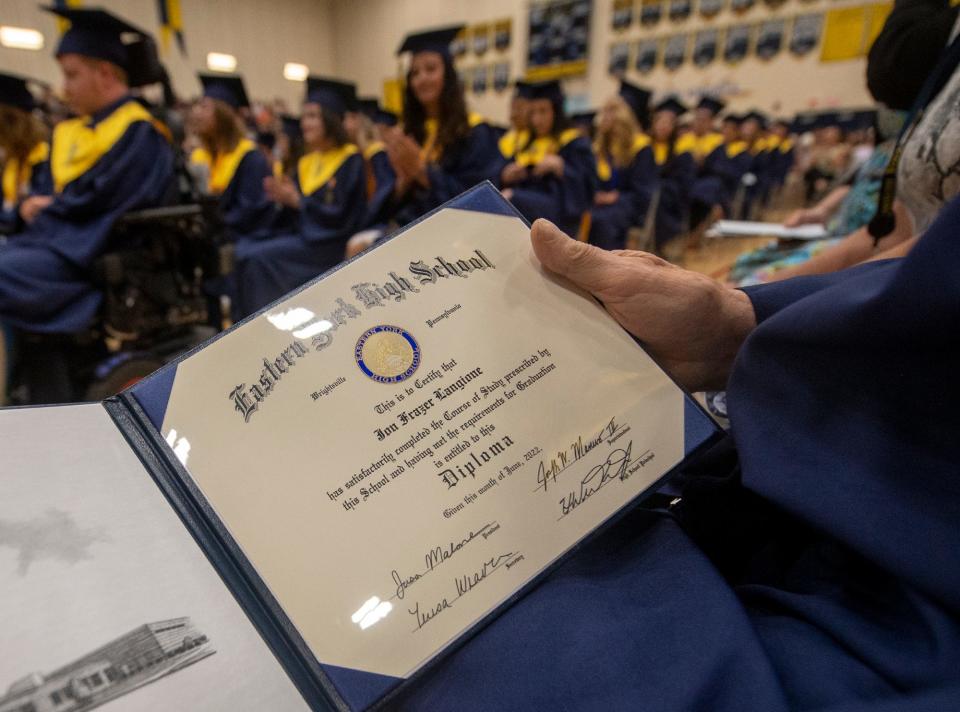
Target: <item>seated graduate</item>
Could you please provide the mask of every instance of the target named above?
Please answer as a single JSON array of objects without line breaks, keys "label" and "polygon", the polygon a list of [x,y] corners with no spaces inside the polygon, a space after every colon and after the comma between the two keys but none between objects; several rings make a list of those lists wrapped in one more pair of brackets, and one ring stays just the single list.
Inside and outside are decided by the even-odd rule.
[{"label": "seated graduate", "polygon": [[690,202],[690,191],[696,174],[697,166],[692,152],[694,143],[691,132],[687,134],[682,143],[677,137],[678,120],[688,109],[674,97],[668,97],[655,107],[651,128],[652,147],[660,176],[660,199],[656,218],[655,243],[658,250],[683,233],[689,216]]},{"label": "seated graduate", "polygon": [[496,131],[481,117],[467,110],[462,88],[448,47],[462,25],[408,35],[401,45],[397,53],[411,52],[405,92],[403,127],[385,128],[383,135],[389,158],[397,177],[392,203],[392,222],[399,226],[407,224],[484,180],[497,180],[504,162],[498,148]]},{"label": "seated graduate", "polygon": [[960,456],[955,439],[960,427],[954,383],[960,345],[955,335],[960,315],[960,258],[956,227],[960,222],[960,199],[955,199],[905,258],[872,262],[844,272],[737,290],[644,253],[612,253],[573,241],[543,221],[532,226],[532,248],[544,267],[589,292],[689,391],[726,386],[733,438],[681,474],[681,499],[668,510],[637,507],[592,540],[462,646],[440,661],[396,703],[400,709],[632,710],[737,712],[752,711],[934,712],[960,709]]},{"label": "seated graduate", "polygon": [[702,166],[707,157],[715,150],[720,147],[724,140],[722,133],[716,130],[716,119],[725,106],[724,102],[713,96],[703,95],[693,111],[693,119],[691,123],[691,133],[693,137],[693,153],[698,166]]},{"label": "seated graduate", "polygon": [[727,114],[722,121],[721,143],[704,158],[691,192],[691,224],[702,231],[715,221],[725,216],[732,216],[732,207],[743,177],[751,168],[753,161],[746,142],[740,139],[740,125],[743,118],[734,114]]},{"label": "seated graduate", "polygon": [[203,146],[191,152],[190,163],[208,176],[205,193],[215,197],[230,240],[234,241],[263,239],[269,236],[278,214],[277,208],[264,192],[263,181],[274,173],[272,164],[257,147],[256,143],[245,136],[245,130],[238,109],[250,106],[241,77],[235,76],[200,73],[199,78],[203,86],[203,96],[194,106],[191,112],[191,125]]},{"label": "seated graduate", "polygon": [[502,155],[508,161],[514,160],[519,152],[529,141],[530,134],[529,127],[529,106],[530,84],[524,81],[517,79],[510,105],[509,112],[510,127],[499,140],[498,144]]},{"label": "seated graduate", "polygon": [[531,139],[512,162],[505,166],[501,174],[502,192],[527,219],[547,218],[572,235],[578,235],[584,217],[592,208],[597,181],[595,160],[588,139],[576,129],[568,127],[563,105],[564,97],[558,81],[534,84],[530,86],[529,115]]},{"label": "seated graduate", "polygon": [[53,182],[53,195],[29,198],[20,209],[23,214],[29,201],[32,213],[23,232],[0,249],[0,320],[8,326],[34,332],[73,333],[88,327],[101,304],[101,293],[90,280],[89,271],[95,259],[103,252],[114,223],[127,212],[164,204],[174,193],[173,168],[175,159],[165,130],[130,93],[128,76],[134,68],[122,36],[145,33],[106,11],[90,9],[51,9],[72,23],[55,52],[64,77],[65,100],[79,117],[61,122],[53,131],[50,163]]},{"label": "seated graduate", "polygon": [[623,81],[619,94],[606,102],[600,112],[594,148],[599,182],[591,217],[590,243],[606,249],[624,249],[629,228],[643,224],[653,196],[659,186],[659,175],[648,136],[642,133],[641,124],[636,117],[647,117],[650,91]]},{"label": "seated graduate", "polygon": [[377,98],[359,99],[359,111],[349,115],[344,125],[350,139],[361,151],[365,162],[367,197],[366,214],[361,224],[361,229],[372,229],[382,233],[386,228],[389,218],[388,212],[391,200],[396,188],[396,175],[387,153],[385,143],[380,139],[381,127],[389,124],[396,126],[396,118],[382,111]]},{"label": "seated graduate", "polygon": [[272,235],[269,240],[249,241],[237,245],[235,274],[238,294],[238,309],[241,317],[249,315],[342,261],[347,240],[358,230],[366,214],[366,179],[362,155],[357,147],[348,141],[342,118],[353,100],[352,84],[309,76],[301,123],[306,152],[299,162],[294,179],[267,177],[264,186],[269,198],[298,213],[299,221],[295,232]]},{"label": "seated graduate", "polygon": [[741,138],[747,145],[747,151],[750,157],[750,165],[743,179],[745,187],[745,198],[741,215],[736,217],[740,219],[748,219],[752,213],[755,206],[762,205],[768,193],[770,181],[771,159],[772,155],[768,147],[766,133],[768,119],[762,112],[752,110],[742,117],[741,126]]},{"label": "seated graduate", "polygon": [[783,186],[794,165],[795,147],[794,141],[791,135],[792,123],[784,119],[776,119],[771,125],[767,141],[768,147],[771,152],[770,180],[772,189],[778,189]]},{"label": "seated graduate", "polygon": [[2,193],[3,203],[0,212],[0,235],[10,235],[22,230],[28,220],[32,220],[39,205],[44,202],[29,201],[31,196],[50,196],[53,192],[52,179],[49,167],[49,146],[46,128],[33,114],[36,108],[36,101],[28,86],[30,80],[9,74],[0,74],[0,149],[4,157],[2,173]]}]

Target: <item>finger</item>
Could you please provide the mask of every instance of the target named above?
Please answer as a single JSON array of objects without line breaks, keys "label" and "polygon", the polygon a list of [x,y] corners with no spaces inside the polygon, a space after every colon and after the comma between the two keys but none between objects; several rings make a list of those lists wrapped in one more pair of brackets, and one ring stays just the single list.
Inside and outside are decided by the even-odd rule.
[{"label": "finger", "polygon": [[589,291],[603,288],[605,275],[609,277],[609,268],[613,266],[610,260],[617,260],[606,251],[586,243],[575,240],[566,235],[553,223],[544,219],[538,219],[532,226],[531,235],[532,245],[535,255],[546,268],[569,279]]}]

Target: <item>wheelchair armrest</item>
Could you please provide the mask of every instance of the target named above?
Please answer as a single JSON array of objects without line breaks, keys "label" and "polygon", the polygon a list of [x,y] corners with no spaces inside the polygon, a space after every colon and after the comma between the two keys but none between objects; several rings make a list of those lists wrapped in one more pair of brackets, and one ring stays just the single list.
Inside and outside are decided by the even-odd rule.
[{"label": "wheelchair armrest", "polygon": [[118,222],[119,225],[139,224],[147,222],[153,222],[168,219],[174,219],[184,217],[191,217],[203,214],[203,206],[198,204],[190,204],[188,205],[179,205],[145,209],[128,213],[122,216]]}]

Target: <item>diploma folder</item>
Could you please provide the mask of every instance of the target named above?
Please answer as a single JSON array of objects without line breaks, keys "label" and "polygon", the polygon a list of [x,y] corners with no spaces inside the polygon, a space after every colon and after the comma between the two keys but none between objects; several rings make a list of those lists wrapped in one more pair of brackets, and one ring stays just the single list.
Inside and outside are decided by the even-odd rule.
[{"label": "diploma folder", "polygon": [[[715,423],[592,298],[540,268],[530,248],[528,224],[491,184],[485,182],[209,341],[101,405],[286,675],[312,710],[363,710],[387,705],[522,597],[537,597],[537,585],[583,545],[652,492],[681,464],[722,437]],[[51,413],[81,406],[26,410]],[[14,408],[0,416],[24,416]]]}]

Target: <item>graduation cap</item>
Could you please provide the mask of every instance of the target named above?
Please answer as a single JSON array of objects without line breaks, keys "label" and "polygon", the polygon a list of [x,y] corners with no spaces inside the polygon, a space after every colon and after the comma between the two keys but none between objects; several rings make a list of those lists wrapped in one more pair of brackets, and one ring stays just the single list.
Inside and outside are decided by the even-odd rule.
[{"label": "graduation cap", "polygon": [[14,107],[29,112],[36,108],[36,102],[34,97],[28,88],[28,84],[31,80],[15,75],[0,73],[0,104]]},{"label": "graduation cap", "polygon": [[416,53],[423,52],[435,52],[450,58],[450,45],[455,38],[466,26],[461,24],[414,33],[407,35],[397,50],[397,54],[408,52]]},{"label": "graduation cap", "polygon": [[633,84],[622,79],[619,90],[619,96],[625,101],[632,111],[638,122],[643,125],[647,122],[649,111],[649,105],[652,94],[650,90]]},{"label": "graduation cap", "polygon": [[377,98],[358,98],[357,105],[359,112],[368,117],[371,121],[374,120],[376,114],[379,109],[379,103]]},{"label": "graduation cap", "polygon": [[709,111],[714,115],[719,114],[725,107],[725,103],[717,98],[707,95],[701,96],[701,98],[696,108],[701,109],[705,109]]},{"label": "graduation cap", "polygon": [[731,123],[735,124],[739,126],[743,122],[743,117],[737,114],[729,113],[721,119],[722,123]]},{"label": "graduation cap", "polygon": [[237,75],[231,75],[199,73],[198,75],[203,87],[203,96],[223,101],[235,109],[250,106],[242,78]]},{"label": "graduation cap", "polygon": [[336,114],[342,116],[345,112],[357,109],[356,87],[354,84],[333,79],[311,76],[306,79],[306,92],[305,103],[315,103]]},{"label": "graduation cap", "polygon": [[840,118],[836,112],[829,111],[827,112],[822,112],[816,115],[812,128],[817,129],[821,129],[831,127],[840,127]]},{"label": "graduation cap", "polygon": [[545,81],[547,82],[531,83],[528,86],[529,95],[527,98],[532,100],[545,99],[555,103],[562,103],[564,96],[559,80]]},{"label": "graduation cap", "polygon": [[862,130],[876,127],[877,123],[878,113],[877,109],[868,109],[855,112],[854,120],[856,129]]},{"label": "graduation cap", "polygon": [[397,114],[391,111],[382,108],[378,108],[373,120],[375,124],[390,126],[396,126],[399,121]]},{"label": "graduation cap", "polygon": [[670,96],[663,100],[654,107],[655,112],[668,111],[673,113],[679,117],[688,111],[688,108],[674,96]]},{"label": "graduation cap", "polygon": [[577,126],[585,126],[589,128],[593,127],[597,111],[595,110],[588,110],[590,111],[581,112],[573,114],[569,117],[572,123]]},{"label": "graduation cap", "polygon": [[276,135],[271,131],[258,131],[256,137],[256,143],[259,145],[271,150],[276,146]]},{"label": "graduation cap", "polygon": [[757,122],[760,126],[762,128],[766,127],[768,119],[765,115],[757,110],[752,110],[743,116],[743,120],[744,122],[752,120]]},{"label": "graduation cap", "polygon": [[811,112],[803,112],[796,115],[790,127],[792,133],[801,134],[811,131],[816,127],[817,115]]},{"label": "graduation cap", "polygon": [[298,140],[301,136],[300,118],[292,115],[282,115],[281,118],[282,132],[292,140]]},{"label": "graduation cap", "polygon": [[531,91],[531,84],[523,80],[515,80],[515,95],[520,98],[529,99]]},{"label": "graduation cap", "polygon": [[134,34],[138,37],[150,37],[147,33],[105,10],[98,8],[83,8],[48,6],[41,6],[41,8],[69,21],[71,26],[63,35],[55,53],[57,57],[67,54],[76,54],[112,63],[127,71],[131,68],[128,47],[129,42],[124,42],[124,35]]}]

